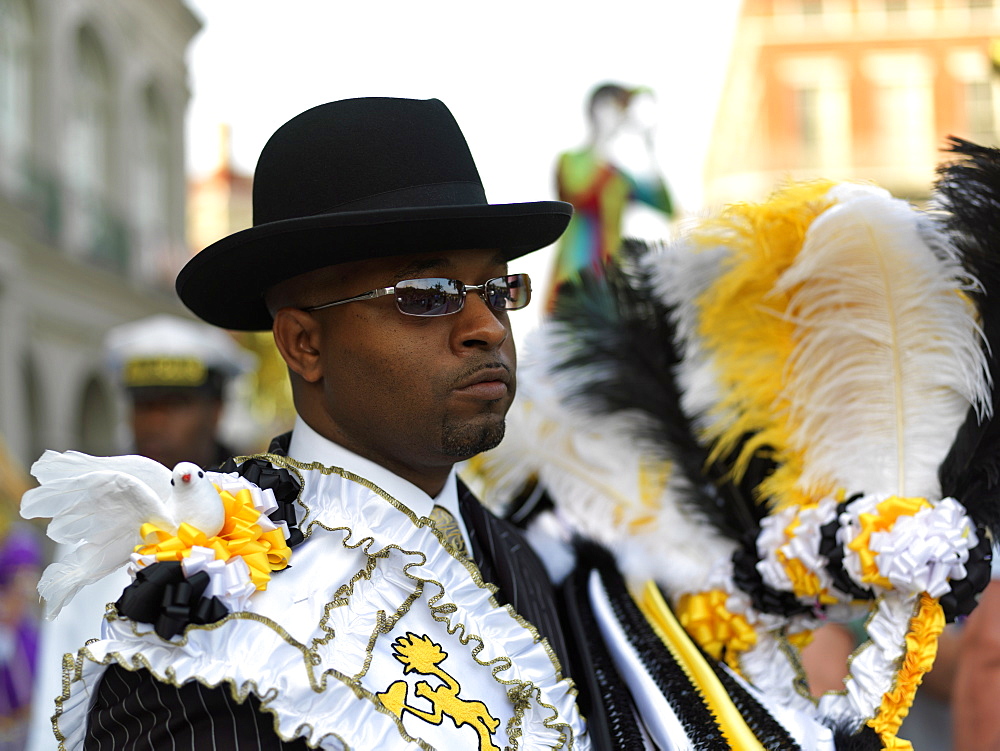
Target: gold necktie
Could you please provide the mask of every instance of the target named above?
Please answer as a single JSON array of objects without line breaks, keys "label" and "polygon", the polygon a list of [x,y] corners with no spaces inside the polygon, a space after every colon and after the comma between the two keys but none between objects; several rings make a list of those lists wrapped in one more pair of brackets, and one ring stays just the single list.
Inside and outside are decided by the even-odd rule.
[{"label": "gold necktie", "polygon": [[462,532],[454,515],[442,506],[435,505],[429,515],[436,528],[444,537],[446,546],[459,556],[468,558],[469,554]]}]

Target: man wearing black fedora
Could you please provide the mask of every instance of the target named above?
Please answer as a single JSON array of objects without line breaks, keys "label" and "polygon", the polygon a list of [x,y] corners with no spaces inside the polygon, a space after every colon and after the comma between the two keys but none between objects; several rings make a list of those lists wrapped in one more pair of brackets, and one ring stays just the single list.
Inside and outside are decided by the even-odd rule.
[{"label": "man wearing black fedora", "polygon": [[198,317],[229,330],[271,330],[289,370],[298,417],[292,434],[277,438],[267,454],[231,460],[213,480],[254,486],[275,509],[267,514],[292,550],[284,571],[271,552],[236,554],[270,561],[271,577],[240,600],[207,565],[207,586],[156,559],[145,567],[105,621],[103,639],[81,650],[57,707],[56,728],[65,748],[110,749],[166,748],[493,749],[590,748],[588,736],[564,667],[569,657],[553,590],[540,562],[516,529],[486,511],[455,476],[454,464],[498,444],[516,387],[515,354],[508,315],[530,302],[530,279],[507,264],[559,238],[572,211],[561,201],[489,205],[468,146],[452,115],[441,102],[374,98],[329,103],[306,111],[282,126],[263,149],[254,178],[254,226],[219,241],[192,258],[176,280],[179,297]]}]

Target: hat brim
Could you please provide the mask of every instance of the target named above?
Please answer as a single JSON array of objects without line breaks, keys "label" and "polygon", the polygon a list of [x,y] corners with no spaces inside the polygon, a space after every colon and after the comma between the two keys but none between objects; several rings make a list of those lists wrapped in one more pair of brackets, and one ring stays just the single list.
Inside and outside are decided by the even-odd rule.
[{"label": "hat brim", "polygon": [[281,281],[321,268],[353,261],[428,252],[468,249],[501,249],[508,261],[553,243],[564,231],[572,214],[572,205],[557,201],[411,208],[324,214],[263,224],[232,234],[202,250],[186,264],[177,277],[176,290],[183,303],[203,320],[226,329],[251,331],[271,329],[272,320],[264,301],[264,292]]}]

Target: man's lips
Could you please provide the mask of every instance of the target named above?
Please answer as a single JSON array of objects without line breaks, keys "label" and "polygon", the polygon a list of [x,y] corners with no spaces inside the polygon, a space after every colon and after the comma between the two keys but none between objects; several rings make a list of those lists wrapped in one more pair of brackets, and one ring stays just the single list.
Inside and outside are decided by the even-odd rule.
[{"label": "man's lips", "polygon": [[459,381],[455,388],[457,392],[480,399],[492,401],[505,397],[509,392],[511,380],[511,374],[507,368],[501,367],[486,367]]}]

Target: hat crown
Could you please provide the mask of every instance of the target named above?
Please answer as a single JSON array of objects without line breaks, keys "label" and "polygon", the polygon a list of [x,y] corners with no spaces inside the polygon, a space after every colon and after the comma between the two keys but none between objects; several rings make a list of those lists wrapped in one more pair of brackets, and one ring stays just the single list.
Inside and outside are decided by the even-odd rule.
[{"label": "hat crown", "polygon": [[564,231],[573,209],[569,204],[553,201],[489,204],[469,147],[450,111],[438,100],[363,98],[323,104],[296,116],[277,130],[262,150],[254,178],[254,226],[222,238],[192,258],[177,276],[176,289],[182,301],[200,318],[221,327],[240,330],[270,329],[272,320],[264,298],[267,290],[282,281],[326,266],[393,256],[472,249],[499,249],[508,261],[552,242]]},{"label": "hat crown", "polygon": [[322,104],[291,119],[275,132],[262,151],[255,172],[253,195],[254,226],[309,216],[344,212],[432,206],[483,205],[487,203],[481,179],[464,136],[448,108],[438,100],[416,100],[389,98],[360,98]]}]

